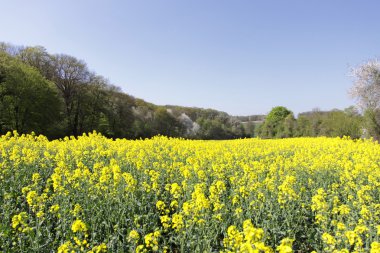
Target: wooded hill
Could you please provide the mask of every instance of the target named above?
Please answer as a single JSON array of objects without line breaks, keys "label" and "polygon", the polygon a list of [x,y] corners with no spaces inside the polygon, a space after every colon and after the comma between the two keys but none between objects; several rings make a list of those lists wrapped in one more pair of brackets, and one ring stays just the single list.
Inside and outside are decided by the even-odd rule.
[{"label": "wooded hill", "polygon": [[16,130],[20,133],[28,133],[33,131],[37,134],[43,134],[53,139],[68,136],[76,136],[95,130],[109,137],[116,138],[143,138],[161,135],[199,139],[225,139],[251,137],[255,135],[255,125],[264,119],[264,115],[258,115],[243,117],[233,116],[217,110],[175,106],[159,106],[134,97],[121,91],[119,87],[115,86],[102,76],[90,71],[86,63],[72,56],[63,54],[51,54],[42,46],[31,47],[17,46],[0,42],[0,133],[4,135],[7,131]]},{"label": "wooded hill", "polygon": [[274,108],[268,115],[233,116],[221,111],[191,107],[185,107],[172,105],[158,106],[127,94],[118,87],[112,84],[104,77],[89,70],[85,62],[69,55],[61,54],[51,54],[42,46],[30,47],[16,46],[0,42],[0,135],[16,129],[19,133],[28,133],[33,132],[44,135],[51,139],[61,138],[65,136],[78,136],[95,130],[108,137],[136,139],[161,135],[194,139],[228,139],[249,137],[278,138],[309,136],[342,136],[346,135],[356,138],[363,136],[363,116],[353,107],[342,110],[335,110],[323,112],[318,110],[299,114],[297,118],[287,108],[279,106]]}]

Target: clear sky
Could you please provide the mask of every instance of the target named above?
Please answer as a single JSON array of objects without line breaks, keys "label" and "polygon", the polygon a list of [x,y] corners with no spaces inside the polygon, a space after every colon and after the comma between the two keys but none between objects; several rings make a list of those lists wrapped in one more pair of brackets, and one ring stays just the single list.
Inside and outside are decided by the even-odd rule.
[{"label": "clear sky", "polygon": [[323,110],[342,109],[354,103],[347,94],[352,82],[349,72],[350,67],[356,66],[366,60],[380,56],[380,0],[374,0],[245,0],[147,0],[125,1],[88,0],[42,1],[0,0],[0,41],[29,46],[42,45],[51,53],[63,53],[72,55],[87,62],[90,69],[104,76],[127,93],[150,102],[162,105],[169,104],[219,109],[234,115],[262,114],[269,112],[272,107],[279,105],[285,106],[297,113],[318,107]]}]

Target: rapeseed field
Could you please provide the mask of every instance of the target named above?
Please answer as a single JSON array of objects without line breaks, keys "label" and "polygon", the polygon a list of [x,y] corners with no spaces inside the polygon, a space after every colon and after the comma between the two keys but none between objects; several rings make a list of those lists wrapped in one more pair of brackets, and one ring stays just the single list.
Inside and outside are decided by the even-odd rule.
[{"label": "rapeseed field", "polygon": [[348,138],[300,138],[276,140],[247,139],[226,141],[202,141],[157,137],[145,140],[108,139],[96,133],[61,140],[49,141],[44,136],[9,134],[0,137],[0,252],[278,252],[282,253],[295,252],[380,252],[380,145],[370,140],[352,140]]}]

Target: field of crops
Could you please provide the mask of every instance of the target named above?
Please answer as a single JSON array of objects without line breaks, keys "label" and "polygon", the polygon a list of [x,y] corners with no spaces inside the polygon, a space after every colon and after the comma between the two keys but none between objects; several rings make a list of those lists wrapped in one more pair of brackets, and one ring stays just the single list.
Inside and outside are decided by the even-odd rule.
[{"label": "field of crops", "polygon": [[344,139],[306,138],[275,140],[250,139],[229,141],[193,141],[158,137],[148,140],[111,140],[97,134],[49,142],[45,137],[32,135],[22,136],[10,133],[0,138],[0,252],[282,252],[380,252],[380,146],[370,141]]}]

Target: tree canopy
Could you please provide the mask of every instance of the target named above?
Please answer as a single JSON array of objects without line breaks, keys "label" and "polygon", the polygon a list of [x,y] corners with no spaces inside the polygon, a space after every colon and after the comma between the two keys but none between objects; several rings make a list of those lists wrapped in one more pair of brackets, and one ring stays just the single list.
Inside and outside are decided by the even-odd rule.
[{"label": "tree canopy", "polygon": [[51,128],[57,121],[60,117],[60,101],[53,83],[44,78],[37,70],[30,66],[21,62],[21,61],[0,51],[0,129],[2,132],[12,130],[16,130],[20,132],[28,132],[33,131],[37,133],[51,133]]},{"label": "tree canopy", "polygon": [[293,133],[292,133],[294,126],[294,118],[293,113],[285,107],[281,106],[277,106],[272,109],[267,116],[260,130],[260,136],[264,138],[276,138],[291,137]]}]

